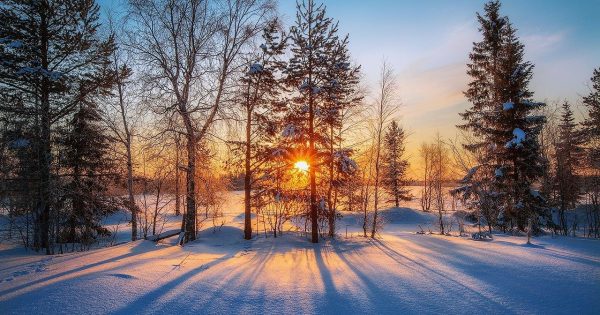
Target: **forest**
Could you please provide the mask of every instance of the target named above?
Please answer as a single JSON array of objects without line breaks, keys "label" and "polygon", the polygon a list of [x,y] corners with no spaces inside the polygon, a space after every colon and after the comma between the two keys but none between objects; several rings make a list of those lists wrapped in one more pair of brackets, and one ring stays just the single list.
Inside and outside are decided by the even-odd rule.
[{"label": "forest", "polygon": [[[377,69],[366,69],[353,56],[353,34],[343,33],[344,24],[358,22],[330,15],[330,7],[345,5],[335,1],[297,0],[289,17],[281,13],[277,0],[125,0],[116,5],[94,0],[4,0],[0,5],[0,269],[0,313],[39,313],[56,302],[63,306],[50,313],[263,313],[271,311],[287,313],[423,313],[487,311],[493,313],[597,313],[600,309],[596,294],[600,292],[600,65],[589,67],[583,93],[576,100],[537,98],[534,89],[536,70],[521,35],[525,31],[503,11],[514,2],[493,0],[477,5],[472,28],[477,35],[462,66],[467,83],[460,92],[466,106],[453,113],[458,122],[451,133],[436,131],[434,136],[418,136],[403,117],[406,108],[400,70],[391,58],[375,55]],[[93,300],[74,305],[58,300],[75,298]],[[537,292],[548,274],[553,288]],[[425,306],[412,300],[425,294]],[[357,309],[350,305],[364,291]],[[521,281],[532,287],[512,286]],[[295,283],[305,289],[289,289]]]}]

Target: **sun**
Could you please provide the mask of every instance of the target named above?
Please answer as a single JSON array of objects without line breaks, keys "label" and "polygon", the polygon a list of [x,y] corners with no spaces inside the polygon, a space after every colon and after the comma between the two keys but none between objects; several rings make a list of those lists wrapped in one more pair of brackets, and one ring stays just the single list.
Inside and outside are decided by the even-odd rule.
[{"label": "sun", "polygon": [[299,161],[298,161],[294,164],[294,168],[298,169],[299,170],[305,172],[307,172],[309,168],[309,164],[305,161],[301,160]]}]

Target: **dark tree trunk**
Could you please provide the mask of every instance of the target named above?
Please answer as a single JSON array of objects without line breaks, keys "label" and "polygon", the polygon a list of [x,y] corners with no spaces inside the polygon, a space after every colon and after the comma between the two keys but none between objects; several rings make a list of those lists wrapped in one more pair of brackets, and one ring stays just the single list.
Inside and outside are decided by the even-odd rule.
[{"label": "dark tree trunk", "polygon": [[[247,109],[246,132],[245,162],[244,189],[245,193],[244,232],[244,239],[249,240],[252,238],[251,213],[251,186],[252,182],[251,161],[251,118],[252,112],[250,108]],[[250,107],[249,103],[247,107]]]},{"label": "dark tree trunk", "polygon": [[188,163],[186,177],[186,207],[185,234],[185,242],[194,241],[196,238],[196,213],[195,190],[196,157],[196,144],[194,134],[188,134],[187,146],[188,156]]},{"label": "dark tree trunk", "polygon": [[[41,85],[41,125],[40,144],[41,148],[40,157],[40,192],[37,211],[39,228],[35,239],[37,243],[35,248],[46,248],[46,254],[51,254],[51,250],[49,244],[49,228],[50,206],[50,184],[51,176],[50,172],[51,160],[51,135],[50,128],[51,124],[50,109],[50,102],[49,98],[50,90],[48,79],[46,76],[42,76]],[[48,43],[49,39],[48,31],[47,18],[45,8],[41,8],[40,23],[41,65],[42,69],[48,69]]]},{"label": "dark tree trunk", "polygon": [[180,141],[176,140],[176,146],[175,173],[175,215],[177,216],[181,215],[181,206],[180,185],[180,174],[179,170],[180,158],[180,149],[179,142]]}]

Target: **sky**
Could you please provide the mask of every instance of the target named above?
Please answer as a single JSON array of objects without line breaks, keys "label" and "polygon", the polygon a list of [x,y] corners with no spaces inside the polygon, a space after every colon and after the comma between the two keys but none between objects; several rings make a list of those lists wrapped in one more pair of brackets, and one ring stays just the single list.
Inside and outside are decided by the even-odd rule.
[{"label": "sky", "polygon": [[[350,35],[350,51],[355,62],[361,65],[367,83],[372,89],[377,82],[379,67],[384,59],[394,67],[399,82],[399,93],[402,104],[398,116],[400,122],[410,133],[407,151],[415,165],[420,142],[431,140],[438,131],[444,138],[453,138],[456,133],[455,125],[460,123],[459,113],[470,106],[463,94],[470,79],[466,74],[466,65],[473,42],[481,40],[476,19],[476,12],[482,12],[485,1],[465,0],[439,0],[417,1],[382,0],[372,1],[350,0],[324,0],[329,16],[339,21],[340,32]],[[526,58],[535,65],[533,78],[530,85],[536,100],[550,103],[567,100],[576,105],[582,96],[589,92],[588,84],[594,68],[600,67],[600,0],[557,1],[553,0],[504,0],[502,4],[501,13],[509,17],[525,46]],[[295,1],[280,1],[280,10],[288,24],[294,21]]]},{"label": "sky", "polygon": [[[466,73],[466,65],[473,41],[480,41],[475,13],[483,11],[484,0],[429,0],[425,1],[375,0],[323,0],[329,16],[339,21],[340,32],[350,36],[350,52],[355,62],[361,65],[366,85],[372,88],[376,85],[380,65],[384,59],[394,67],[398,79],[401,104],[398,119],[409,132],[408,154],[416,161],[418,146],[421,142],[431,140],[437,131],[445,138],[453,138],[456,133],[455,125],[461,123],[458,113],[470,106],[463,95],[469,79]],[[588,84],[594,68],[600,67],[600,0],[559,1],[555,0],[503,0],[501,13],[509,17],[525,46],[526,59],[535,65],[534,74],[530,87],[536,100],[551,102],[567,100],[576,105],[582,96],[589,92]],[[289,26],[295,19],[295,0],[279,0],[279,9],[285,23]],[[122,2],[118,0],[99,0],[104,8],[119,6]]]}]

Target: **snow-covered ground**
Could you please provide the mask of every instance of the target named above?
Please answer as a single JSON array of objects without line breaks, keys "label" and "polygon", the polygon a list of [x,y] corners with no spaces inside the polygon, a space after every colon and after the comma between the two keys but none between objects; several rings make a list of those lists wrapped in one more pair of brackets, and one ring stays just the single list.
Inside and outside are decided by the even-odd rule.
[{"label": "snow-covered ground", "polygon": [[[260,236],[250,241],[242,240],[241,194],[233,192],[223,210],[225,225],[216,231],[207,223],[198,240],[183,247],[173,246],[174,238],[158,244],[143,240],[86,252],[73,253],[49,257],[25,252],[22,248],[0,247],[0,314],[52,313],[75,314],[125,314],[140,313],[177,314],[284,313],[355,314],[367,313],[420,314],[471,313],[600,314],[600,240],[546,236],[534,239],[535,246],[525,246],[525,238],[495,235],[493,241],[479,242],[465,237],[416,234],[418,224],[425,226],[434,220],[434,215],[407,208],[390,209],[383,212],[388,224],[377,240],[359,238],[360,224],[359,215],[347,215],[338,223],[340,235],[336,240],[312,244],[299,234],[290,231],[277,238]],[[127,238],[127,224],[118,229]],[[170,219],[176,225],[177,216]],[[346,226],[349,234],[345,237]]]}]

